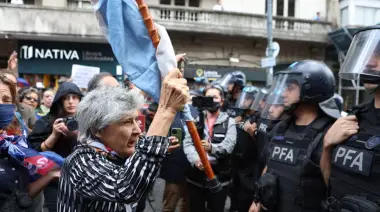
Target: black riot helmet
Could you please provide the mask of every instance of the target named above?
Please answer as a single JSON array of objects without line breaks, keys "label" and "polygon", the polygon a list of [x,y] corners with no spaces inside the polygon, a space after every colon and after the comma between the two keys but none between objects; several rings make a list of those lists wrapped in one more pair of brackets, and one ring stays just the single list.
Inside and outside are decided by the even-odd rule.
[{"label": "black riot helmet", "polygon": [[[321,62],[312,60],[304,60],[291,64],[289,68],[283,71],[277,72],[274,76],[273,84],[269,92],[269,95],[266,104],[270,105],[274,103],[272,101],[281,99],[283,101],[285,108],[294,108],[301,103],[316,104],[329,115],[336,118],[338,113],[331,114],[326,112],[326,109],[337,111],[336,104],[324,104],[324,106],[332,107],[334,108],[324,108],[319,104],[334,97],[335,83],[335,79],[333,73],[328,67],[328,66]],[[265,113],[261,114],[265,116]]]},{"label": "black riot helmet", "polygon": [[242,88],[246,86],[246,77],[244,73],[240,71],[236,71],[231,74],[235,77],[234,78],[233,83],[236,85],[240,86]]},{"label": "black riot helmet", "polygon": [[[235,72],[228,73],[225,75],[223,77],[220,81],[219,83],[223,88],[226,93],[232,91],[234,86],[236,85],[242,88],[246,85],[246,77],[244,73],[240,71],[233,71]],[[230,85],[232,85],[232,89],[229,90]]]},{"label": "black riot helmet", "polygon": [[355,34],[345,59],[341,67],[339,74],[340,77],[347,80],[355,80],[360,79],[363,83],[380,84],[380,24],[365,28],[359,31]]},{"label": "black riot helmet", "polygon": [[234,106],[235,108],[244,109],[250,109],[259,91],[259,90],[257,87],[253,86],[246,86],[242,91],[236,102]]}]

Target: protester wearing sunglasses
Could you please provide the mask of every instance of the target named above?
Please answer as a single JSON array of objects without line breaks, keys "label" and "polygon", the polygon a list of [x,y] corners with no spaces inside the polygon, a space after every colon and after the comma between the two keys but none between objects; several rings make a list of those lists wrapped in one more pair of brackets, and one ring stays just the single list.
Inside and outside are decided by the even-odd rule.
[{"label": "protester wearing sunglasses", "polygon": [[20,102],[29,106],[33,108],[33,109],[37,109],[38,105],[39,107],[40,100],[38,92],[38,90],[34,88],[28,88],[21,92],[20,97]]}]

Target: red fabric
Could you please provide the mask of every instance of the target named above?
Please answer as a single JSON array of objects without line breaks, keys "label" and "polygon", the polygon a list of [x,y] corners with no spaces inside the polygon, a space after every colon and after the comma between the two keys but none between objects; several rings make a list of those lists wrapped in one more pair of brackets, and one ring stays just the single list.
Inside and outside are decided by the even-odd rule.
[{"label": "red fabric", "polygon": [[208,128],[209,136],[211,140],[211,136],[214,134],[212,134],[213,132],[213,127],[216,121],[217,117],[217,116],[215,117],[207,117],[206,121]]}]

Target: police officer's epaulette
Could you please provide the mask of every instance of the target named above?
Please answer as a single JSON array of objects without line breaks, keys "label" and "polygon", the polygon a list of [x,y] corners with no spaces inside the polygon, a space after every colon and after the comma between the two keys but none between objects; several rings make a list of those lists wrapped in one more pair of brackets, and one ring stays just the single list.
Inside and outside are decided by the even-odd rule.
[{"label": "police officer's epaulette", "polygon": [[359,113],[365,108],[366,108],[369,103],[364,103],[357,105],[353,106],[349,109],[347,113],[349,114],[347,115],[355,115]]}]

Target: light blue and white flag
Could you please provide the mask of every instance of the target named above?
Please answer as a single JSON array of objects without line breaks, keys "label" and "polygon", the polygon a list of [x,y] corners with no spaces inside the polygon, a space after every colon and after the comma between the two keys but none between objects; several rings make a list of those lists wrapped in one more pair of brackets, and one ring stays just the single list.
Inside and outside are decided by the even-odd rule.
[{"label": "light blue and white flag", "polygon": [[[91,0],[101,29],[105,35],[113,50],[114,54],[122,68],[134,85],[152,97],[157,102],[159,101],[161,86],[161,79],[177,66],[174,50],[169,36],[165,28],[157,24],[155,24],[160,36],[160,42],[156,50],[154,46],[139,10],[135,0]],[[186,105],[182,115],[185,120],[192,120],[189,107]]]}]

